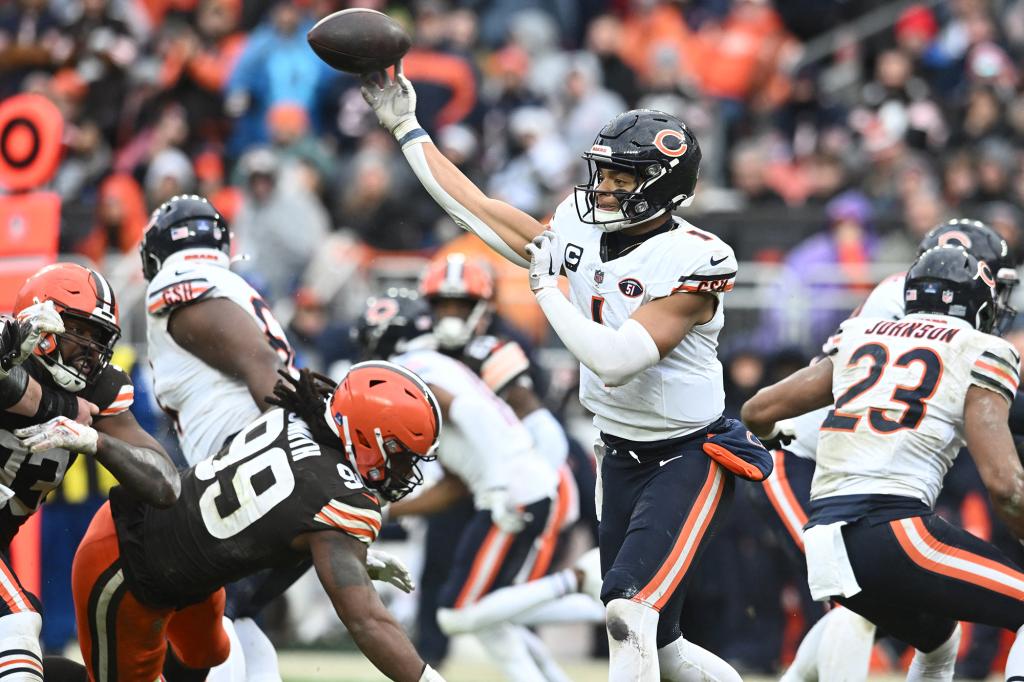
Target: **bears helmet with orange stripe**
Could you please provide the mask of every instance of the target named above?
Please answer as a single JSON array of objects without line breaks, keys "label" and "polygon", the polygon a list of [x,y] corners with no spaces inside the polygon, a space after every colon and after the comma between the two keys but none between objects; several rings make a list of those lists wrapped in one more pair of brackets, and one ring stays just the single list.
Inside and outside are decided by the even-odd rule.
[{"label": "bears helmet with orange stripe", "polygon": [[328,399],[325,417],[328,423],[343,443],[349,464],[356,469],[366,485],[393,503],[411,492],[423,479],[417,463],[434,460],[443,421],[438,401],[427,385],[416,375],[407,369],[386,361],[369,361],[353,365]]},{"label": "bears helmet with orange stripe", "polygon": [[74,263],[58,263],[43,268],[27,279],[15,298],[15,314],[37,303],[52,301],[63,319],[66,330],[61,334],[44,338],[37,347],[36,355],[60,387],[73,392],[78,392],[97,379],[109,363],[116,343],[121,334],[117,305],[112,287],[102,275],[96,271]]},{"label": "bears helmet with orange stripe", "polygon": [[[420,293],[430,303],[433,314],[433,334],[440,348],[449,351],[458,351],[465,347],[473,337],[484,331],[493,308],[494,288],[494,276],[485,262],[467,259],[463,253],[452,253],[442,260],[436,260],[428,266],[421,277],[419,289]],[[451,301],[459,301],[464,304],[452,306]]]},{"label": "bears helmet with orange stripe", "polygon": [[[696,137],[684,123],[671,114],[649,109],[638,109],[625,112],[615,117],[602,128],[591,147],[581,155],[587,162],[590,173],[588,183],[575,186],[575,204],[580,221],[610,232],[625,229],[669,212],[693,199],[702,154]],[[630,172],[636,177],[636,187],[630,191],[618,191],[614,193],[619,202],[619,209],[614,211],[602,210],[598,205],[598,190],[603,171],[608,169]]]},{"label": "bears helmet with orange stripe", "polygon": [[905,310],[907,314],[920,313],[935,313],[965,320],[980,332],[990,333],[996,320],[995,291],[995,280],[987,263],[976,258],[962,246],[949,244],[932,248],[920,255],[907,272],[904,288]]}]

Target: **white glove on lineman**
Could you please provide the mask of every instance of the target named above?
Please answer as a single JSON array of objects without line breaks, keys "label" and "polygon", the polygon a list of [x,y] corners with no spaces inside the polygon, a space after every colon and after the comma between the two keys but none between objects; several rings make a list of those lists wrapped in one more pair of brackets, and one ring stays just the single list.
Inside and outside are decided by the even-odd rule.
[{"label": "white glove on lineman", "polygon": [[[53,301],[48,300],[41,303],[37,303],[26,308],[18,314],[16,322],[10,321],[4,323],[10,325],[17,325],[17,329],[7,330],[14,333],[8,336],[18,344],[17,349],[11,348],[0,348],[0,357],[6,357],[12,353],[16,352],[9,362],[0,363],[0,376],[5,376],[10,368],[21,364],[33,353],[45,334],[59,334],[65,331],[62,319],[55,308]],[[2,337],[8,337],[7,333]],[[3,369],[7,364],[7,370]]]},{"label": "white glove on lineman", "polygon": [[403,74],[400,62],[395,68],[395,78],[391,79],[386,72],[376,72],[362,76],[361,93],[376,115],[381,125],[387,129],[399,140],[407,133],[420,127],[415,115],[416,107],[416,93],[410,81]]},{"label": "white glove on lineman", "polygon": [[65,449],[74,452],[92,455],[96,454],[98,439],[98,432],[90,426],[85,426],[66,417],[58,416],[44,423],[15,430],[14,435],[20,439],[23,447],[34,453],[56,448]]},{"label": "white glove on lineman", "polygon": [[558,287],[558,278],[561,268],[559,261],[561,250],[557,235],[552,230],[546,230],[525,247],[531,258],[529,269],[530,289],[536,292],[549,287]]},{"label": "white glove on lineman", "polygon": [[408,594],[415,589],[415,584],[409,569],[398,559],[392,555],[383,551],[368,548],[366,559],[367,572],[370,579],[389,583]]},{"label": "white glove on lineman", "polygon": [[524,512],[517,506],[513,504],[506,488],[493,488],[483,492],[478,496],[477,503],[480,508],[489,510],[494,524],[502,531],[509,534],[515,534],[521,531],[532,518],[532,515]]}]

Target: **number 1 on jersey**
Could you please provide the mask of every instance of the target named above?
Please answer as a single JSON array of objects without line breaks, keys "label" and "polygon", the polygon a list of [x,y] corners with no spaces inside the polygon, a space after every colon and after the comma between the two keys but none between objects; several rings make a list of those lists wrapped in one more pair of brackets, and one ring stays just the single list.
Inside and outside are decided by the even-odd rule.
[{"label": "number 1 on jersey", "polygon": [[594,295],[592,296],[591,307],[592,319],[599,324],[603,324],[603,310],[605,299],[602,297]]}]

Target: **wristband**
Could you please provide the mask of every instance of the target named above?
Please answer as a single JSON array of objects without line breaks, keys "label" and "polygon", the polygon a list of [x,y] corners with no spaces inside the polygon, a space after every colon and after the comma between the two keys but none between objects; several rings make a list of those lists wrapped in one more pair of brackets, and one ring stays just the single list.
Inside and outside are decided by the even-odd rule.
[{"label": "wristband", "polygon": [[7,375],[0,379],[0,410],[6,410],[17,404],[21,400],[24,395],[28,385],[29,375],[21,366],[13,366]]},{"label": "wristband", "polygon": [[73,420],[78,417],[78,403],[77,396],[64,390],[41,385],[41,394],[38,409],[33,418],[36,423],[43,423],[58,416],[63,416]]}]

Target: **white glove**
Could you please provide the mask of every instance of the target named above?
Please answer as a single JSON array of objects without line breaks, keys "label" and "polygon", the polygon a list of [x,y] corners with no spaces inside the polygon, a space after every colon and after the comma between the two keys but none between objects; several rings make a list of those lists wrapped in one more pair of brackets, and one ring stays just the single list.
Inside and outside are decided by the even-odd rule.
[{"label": "white glove", "polygon": [[56,310],[53,301],[48,300],[28,307],[19,313],[16,321],[3,321],[6,327],[0,335],[0,343],[10,343],[12,347],[0,348],[0,376],[6,376],[12,367],[22,364],[35,350],[42,338],[47,334],[59,334],[65,331],[62,319]]},{"label": "white glove", "polygon": [[557,235],[552,231],[546,230],[525,247],[531,258],[529,269],[530,289],[536,292],[548,287],[558,287],[558,276],[561,270],[561,265],[559,261],[561,251]]},{"label": "white glove", "polygon": [[508,492],[505,488],[493,488],[483,492],[478,498],[477,503],[479,507],[490,511],[493,523],[502,531],[509,534],[519,533],[532,518],[531,514],[525,512],[511,501]]},{"label": "white glove", "polygon": [[392,555],[383,551],[368,548],[366,560],[367,573],[371,579],[389,583],[406,593],[412,592],[415,588],[415,584],[409,569],[398,559]]},{"label": "white glove", "polygon": [[63,416],[58,416],[44,423],[15,430],[14,435],[20,439],[23,447],[34,453],[56,448],[64,449],[74,452],[92,455],[96,454],[98,439],[98,432],[90,426],[86,426]]},{"label": "white glove", "polygon": [[401,62],[395,68],[395,78],[391,79],[386,72],[376,72],[362,76],[361,94],[373,110],[382,126],[389,130],[397,139],[401,139],[406,133],[420,127],[415,115],[416,105],[416,93],[411,83],[402,73]]},{"label": "white glove", "polygon": [[763,438],[759,438],[767,450],[776,450],[781,449],[796,439],[796,432],[793,420],[785,419],[776,423],[770,433]]}]

